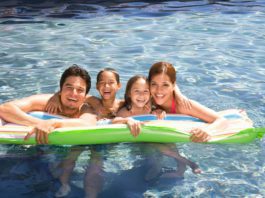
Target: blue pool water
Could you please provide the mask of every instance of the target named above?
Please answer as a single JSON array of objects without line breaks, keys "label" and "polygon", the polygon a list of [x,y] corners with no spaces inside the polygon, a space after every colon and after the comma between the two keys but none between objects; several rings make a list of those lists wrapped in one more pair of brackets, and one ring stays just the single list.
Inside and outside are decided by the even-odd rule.
[{"label": "blue pool water", "polygon": [[[173,63],[178,70],[177,79],[181,91],[188,97],[218,111],[233,108],[245,109],[257,128],[265,125],[265,8],[264,0],[228,0],[166,1],[131,1],[127,0],[105,1],[94,0],[88,1],[81,0],[73,1],[5,1],[0,2],[0,103],[38,93],[50,93],[58,90],[58,81],[63,70],[74,63],[84,66],[90,72],[94,86],[97,72],[103,67],[113,67],[119,71],[123,86],[118,95],[121,99],[128,78],[135,74],[146,74],[153,62],[164,60]],[[265,197],[265,140],[257,140],[252,143],[240,145],[175,144],[181,155],[198,164],[203,171],[201,175],[194,175],[189,167],[185,172],[183,178],[170,181],[159,181],[152,185],[145,184],[141,179],[145,171],[144,157],[141,144],[126,144],[108,145],[111,147],[102,148],[104,161],[103,169],[107,179],[102,197],[111,197],[106,192],[114,193],[120,189],[114,185],[117,180],[125,192],[124,197]],[[0,185],[1,197],[53,197],[60,185],[50,172],[50,164],[58,162],[66,156],[69,148],[59,147],[35,147],[0,145]],[[68,197],[85,197],[83,180],[90,156],[90,149],[82,146],[84,150],[78,159],[70,182],[72,190]],[[176,167],[176,163],[169,158],[158,156],[167,167]],[[92,86],[91,94],[97,95],[96,88]],[[130,188],[124,184],[132,181]]]}]

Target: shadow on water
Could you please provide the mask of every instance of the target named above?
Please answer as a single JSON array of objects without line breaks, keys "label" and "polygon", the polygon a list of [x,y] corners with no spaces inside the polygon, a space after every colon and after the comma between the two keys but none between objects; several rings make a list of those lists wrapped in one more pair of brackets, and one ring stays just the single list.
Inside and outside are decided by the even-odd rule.
[{"label": "shadow on water", "polygon": [[[26,148],[23,146],[9,146],[7,152],[0,155],[0,185],[1,197],[39,197],[53,197],[60,187],[59,176],[67,171],[67,165],[64,170],[59,164],[68,158],[70,147],[39,146]],[[156,150],[153,145],[140,144],[138,145],[133,145],[131,152],[138,156],[138,159],[134,159],[133,167],[125,170],[120,170],[117,172],[112,169],[107,172],[103,170],[105,166],[100,167],[100,174],[104,178],[103,188],[98,197],[100,198],[115,197],[143,197],[143,194],[148,190],[156,189],[156,191],[169,191],[176,186],[183,185],[185,172],[189,167],[198,168],[195,163],[187,159],[179,154],[176,147],[174,146],[179,157],[178,159],[168,158]],[[96,182],[96,176],[87,175],[85,170],[81,171],[77,169],[73,173],[70,182],[71,190],[67,197],[84,197],[86,191],[85,182],[83,187],[77,184],[85,180],[85,176],[90,181]],[[83,152],[77,163],[79,167],[83,162],[84,170],[88,168],[89,164],[93,163],[90,152],[85,153],[88,147],[75,147],[79,154]],[[97,150],[97,154],[105,165],[109,163],[109,152],[115,151],[115,146],[104,147],[100,146],[101,150]],[[54,162],[58,166],[51,167]]]},{"label": "shadow on water", "polygon": [[[60,0],[54,1],[50,0],[48,1],[38,0],[34,1],[24,0],[13,1],[5,0],[0,2],[0,18],[11,18],[26,19],[28,20],[20,23],[27,23],[31,19],[38,16],[44,17],[61,18],[74,18],[76,19],[89,18],[101,15],[116,14],[121,14],[127,16],[159,17],[170,15],[179,11],[191,11],[195,9],[211,10],[211,7],[218,6],[218,9],[222,9],[222,7],[243,6],[241,7],[261,6],[265,5],[259,5],[255,0],[249,1],[243,0],[239,1],[221,0],[190,0],[168,1],[162,1],[154,0],[150,1],[120,0],[113,1],[87,0],[68,0],[64,1]],[[9,20],[1,23],[3,24],[16,23],[13,21]]]}]

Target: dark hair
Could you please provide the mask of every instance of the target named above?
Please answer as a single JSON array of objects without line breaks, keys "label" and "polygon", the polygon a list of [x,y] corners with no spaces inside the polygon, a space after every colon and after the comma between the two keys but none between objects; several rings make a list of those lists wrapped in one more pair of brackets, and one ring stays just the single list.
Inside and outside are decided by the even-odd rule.
[{"label": "dark hair", "polygon": [[60,90],[62,90],[63,85],[68,77],[74,76],[82,78],[86,83],[86,94],[88,93],[91,87],[91,78],[89,74],[86,70],[75,64],[73,64],[73,65],[66,69],[63,73],[60,80]]},{"label": "dark hair", "polygon": [[115,78],[118,84],[120,83],[120,77],[118,73],[115,69],[111,68],[105,68],[100,71],[99,72],[97,75],[97,80],[96,84],[98,84],[100,80],[100,78],[103,72],[108,71],[108,72],[112,72],[115,76]]},{"label": "dark hair", "polygon": [[154,64],[153,64],[150,69],[149,71],[148,80],[150,82],[154,76],[159,74],[164,73],[169,76],[170,79],[172,83],[175,83],[176,81],[176,71],[174,67],[171,63],[165,62],[158,62]]},{"label": "dark hair", "polygon": [[130,96],[130,92],[134,83],[138,80],[140,79],[144,79],[148,84],[148,81],[146,77],[141,75],[136,75],[132,77],[128,80],[126,87],[126,88],[124,96],[124,101],[125,99],[124,105],[128,111],[129,110],[130,110],[132,106],[131,105],[132,101]]}]

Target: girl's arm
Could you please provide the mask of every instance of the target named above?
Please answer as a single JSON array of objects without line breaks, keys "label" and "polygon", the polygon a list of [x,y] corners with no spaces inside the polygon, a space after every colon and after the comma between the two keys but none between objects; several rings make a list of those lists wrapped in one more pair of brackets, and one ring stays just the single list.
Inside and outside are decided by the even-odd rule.
[{"label": "girl's arm", "polygon": [[[60,92],[57,92],[51,97],[47,104],[45,108],[45,111],[52,114],[57,114],[61,112],[62,112],[62,107],[60,99]],[[88,95],[87,94],[85,103],[87,103],[93,107],[93,108],[98,106],[100,103],[100,99],[94,96]]]},{"label": "girl's arm", "polygon": [[85,103],[87,103],[95,109],[97,109],[97,108],[101,103],[101,101],[98,97],[90,95],[87,95],[86,98]]},{"label": "girl's arm", "polygon": [[205,106],[204,106],[197,102],[193,100],[190,100],[191,108],[192,109],[188,109],[183,106],[184,105],[180,105],[179,104],[178,109],[181,114],[184,114],[192,116],[200,119],[208,123],[212,123],[213,122],[218,118],[220,118],[220,115],[218,113],[211,109]]},{"label": "girl's arm", "polygon": [[205,127],[200,128],[196,128],[192,130],[191,131],[192,135],[191,137],[191,141],[196,142],[206,142],[210,140],[211,138],[211,133],[212,135],[215,130],[219,131],[226,128],[228,126],[228,122],[225,118],[221,117],[219,117],[212,123]]},{"label": "girl's arm", "polygon": [[45,111],[51,114],[60,114],[58,113],[62,112],[62,107],[60,99],[60,93],[58,92],[54,94],[49,100],[45,107]]}]

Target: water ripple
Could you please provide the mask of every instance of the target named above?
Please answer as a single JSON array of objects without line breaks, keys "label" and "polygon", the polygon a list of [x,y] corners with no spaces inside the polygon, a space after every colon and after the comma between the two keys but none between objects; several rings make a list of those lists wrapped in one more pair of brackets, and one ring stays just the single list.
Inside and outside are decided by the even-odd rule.
[{"label": "water ripple", "polygon": [[[122,87],[118,94],[119,99],[123,97],[126,83],[131,76],[137,74],[147,75],[149,67],[156,61],[166,60],[173,63],[178,71],[177,80],[181,90],[185,95],[202,103],[216,110],[235,108],[245,109],[257,127],[265,127],[265,73],[264,60],[265,43],[264,0],[250,1],[239,0],[227,1],[146,1],[142,2],[126,1],[88,1],[62,1],[31,1],[23,1],[1,1],[0,12],[2,16],[0,20],[0,103],[38,93],[50,93],[58,90],[58,82],[63,69],[75,63],[88,69],[92,77],[92,88],[90,94],[98,95],[95,85],[97,72],[104,67],[112,67],[118,70],[121,77]],[[158,189],[149,189],[146,195],[161,197],[228,197],[232,195],[239,196],[261,197],[265,195],[264,186],[264,150],[265,140],[243,145],[225,145],[181,144],[177,145],[180,153],[199,164],[205,174],[195,176],[189,168],[185,173],[185,179],[168,191]],[[119,173],[119,171],[131,169],[136,161],[142,159],[137,146],[129,144],[119,144],[110,149],[105,157],[104,166],[104,171]],[[12,182],[12,192],[17,180],[9,176],[9,169],[19,167],[20,161],[13,163],[7,159],[16,156],[23,158],[29,156],[27,147],[14,147],[0,145],[1,165],[8,171],[0,174],[1,178],[9,178]],[[86,151],[80,157],[75,171],[73,184],[81,188],[86,166],[90,153]],[[26,175],[38,176],[27,171]],[[1,192],[6,189],[1,187]],[[175,166],[172,162],[168,164]]]},{"label": "water ripple", "polygon": [[10,18],[29,19],[29,20],[38,16],[57,18],[87,18],[114,13],[129,16],[154,17],[160,17],[170,15],[176,12],[188,12],[199,11],[214,12],[218,11],[227,14],[240,14],[258,11],[262,11],[264,7],[264,2],[258,0],[246,1],[245,0],[239,1],[216,0],[182,1],[156,1],[136,2],[128,0],[120,2],[118,1],[100,1],[96,0],[90,1],[86,0],[80,1],[75,1],[69,0],[61,2],[57,1],[35,1],[31,2],[23,0],[18,1],[1,1],[0,6],[0,18]]}]

